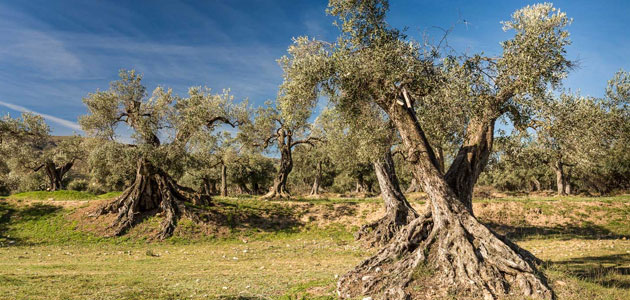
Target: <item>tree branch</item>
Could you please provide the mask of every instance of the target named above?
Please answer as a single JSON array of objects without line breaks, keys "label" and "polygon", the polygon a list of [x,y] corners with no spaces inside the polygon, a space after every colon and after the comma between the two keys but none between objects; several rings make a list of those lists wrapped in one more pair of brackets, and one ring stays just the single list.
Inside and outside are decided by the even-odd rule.
[{"label": "tree branch", "polygon": [[315,137],[310,137],[304,140],[299,140],[292,142],[290,146],[291,148],[294,146],[301,144],[307,144],[313,147],[315,146],[313,142],[319,142],[323,141],[319,138]]}]

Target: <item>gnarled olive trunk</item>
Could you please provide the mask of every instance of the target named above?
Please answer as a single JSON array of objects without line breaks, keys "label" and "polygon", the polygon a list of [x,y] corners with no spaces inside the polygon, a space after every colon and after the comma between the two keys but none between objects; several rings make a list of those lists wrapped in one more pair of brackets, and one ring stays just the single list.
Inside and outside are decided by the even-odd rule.
[{"label": "gnarled olive trunk", "polygon": [[203,190],[202,192],[209,196],[218,194],[217,193],[216,180],[215,180],[207,177],[203,178]]},{"label": "gnarled olive trunk", "polygon": [[453,191],[468,210],[472,213],[472,203],[473,189],[490,156],[493,143],[495,119],[491,117],[479,117],[471,120],[468,125],[463,145],[460,148],[452,164],[444,177],[446,181]]},{"label": "gnarled olive trunk", "polygon": [[[465,184],[453,187],[440,171],[436,157],[412,109],[400,105],[382,101],[380,105],[389,115],[399,132],[407,152],[405,156],[413,168],[413,172],[429,199],[426,212],[401,230],[390,242],[373,256],[364,261],[353,270],[341,277],[338,283],[338,291],[342,298],[365,296],[381,299],[437,298],[452,292],[464,294],[483,299],[494,299],[509,294],[548,299],[552,298],[553,294],[542,276],[536,269],[534,256],[489,229],[474,217],[470,208],[462,199],[467,199],[468,195],[458,195],[457,192],[471,190],[467,182],[456,180]],[[418,269],[430,268],[433,274],[420,280],[434,284],[434,290],[413,288],[414,281],[419,280]],[[459,165],[482,166],[483,158],[470,160],[478,152],[470,149],[469,156]],[[473,178],[477,171],[459,169]],[[452,174],[451,181],[455,178],[465,179],[464,175]],[[491,126],[481,128],[488,133]],[[442,291],[444,294],[435,294],[431,291]]]},{"label": "gnarled olive trunk", "polygon": [[314,180],[312,188],[309,195],[312,196],[318,196],[320,188],[322,175],[322,163],[323,162],[319,161],[317,167],[317,173]]},{"label": "gnarled olive trunk", "polygon": [[379,160],[375,161],[373,164],[386,210],[385,215],[380,219],[372,223],[362,226],[360,230],[355,234],[356,239],[365,241],[372,246],[379,245],[383,245],[389,242],[396,233],[404,226],[408,224],[419,216],[409,203],[400,189],[399,182],[395,171],[395,167],[391,152],[388,149]]},{"label": "gnarled olive trunk", "polygon": [[67,163],[62,166],[58,167],[54,162],[49,160],[45,162],[42,166],[45,170],[46,176],[48,177],[49,185],[48,190],[51,191],[61,190],[64,189],[63,178],[71,168],[75,162],[72,161]]},{"label": "gnarled olive trunk", "polygon": [[290,173],[293,167],[292,154],[290,143],[287,145],[282,145],[280,149],[281,152],[280,165],[279,169],[273,184],[270,190],[263,198],[289,198],[290,194],[288,190],[286,185],[289,173]]},{"label": "gnarled olive trunk", "polygon": [[171,236],[181,215],[186,214],[194,219],[195,215],[191,213],[191,209],[184,205],[184,202],[191,202],[196,205],[210,205],[210,196],[197,194],[191,189],[180,186],[165,172],[144,159],[138,159],[137,171],[134,183],[129,187],[115,200],[102,207],[97,211],[96,215],[101,215],[109,213],[117,213],[117,217],[111,226],[114,235],[121,235],[146,216],[158,213],[163,214],[164,219],[157,237],[161,239]]}]

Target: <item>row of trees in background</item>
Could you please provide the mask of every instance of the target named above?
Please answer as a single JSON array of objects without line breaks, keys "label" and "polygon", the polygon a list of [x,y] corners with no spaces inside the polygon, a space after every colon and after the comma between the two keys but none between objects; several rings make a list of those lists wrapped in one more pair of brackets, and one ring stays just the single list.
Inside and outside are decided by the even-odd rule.
[{"label": "row of trees in background", "polygon": [[[343,120],[335,109],[325,109],[313,123],[290,124],[283,120],[281,112],[270,102],[265,106],[252,111],[244,106],[239,107],[242,120],[222,123],[242,126],[228,132],[222,128],[196,133],[194,145],[189,145],[185,157],[173,152],[170,160],[161,160],[183,185],[207,195],[259,195],[269,193],[268,197],[288,197],[290,189],[298,195],[317,195],[324,191],[340,194],[380,194],[375,163],[381,158],[377,152],[389,149],[396,163],[396,174],[407,193],[420,190],[401,154],[395,132],[386,121],[376,122],[380,117],[376,112],[361,120],[362,128],[354,128]],[[630,188],[630,126],[627,103],[630,93],[630,73],[620,71],[609,81],[604,98],[585,97],[574,93],[547,94],[547,99],[537,112],[510,129],[509,133],[501,132],[494,144],[495,151],[489,158],[488,166],[480,178],[480,183],[504,191],[527,192],[553,190],[559,195],[582,194],[602,195]],[[77,136],[52,136],[42,117],[26,113],[19,118],[3,117],[2,122],[2,139],[1,190],[6,194],[19,191],[73,189],[99,193],[122,190],[135,180],[136,160],[142,149],[112,139],[113,130],[104,134],[109,138],[89,138]],[[449,168],[457,154],[453,145],[460,143],[465,129],[460,120],[444,120],[436,117],[444,113],[456,113],[457,109],[440,107],[440,114],[417,114],[435,128],[428,132],[428,139],[436,142],[435,152],[441,169]],[[214,95],[222,101],[214,104],[219,109],[224,109],[230,94]],[[190,90],[194,97],[204,97],[200,88]]]},{"label": "row of trees in background", "polygon": [[[558,89],[573,65],[564,52],[570,42],[567,27],[572,20],[548,3],[529,6],[514,12],[511,20],[503,23],[504,30],[514,32],[512,38],[503,42],[501,56],[457,55],[435,45],[417,43],[386,22],[387,0],[330,0],[328,13],[339,18],[340,35],[334,43],[298,37],[279,61],[284,73],[277,100],[253,110],[245,101],[236,103],[228,91],[214,93],[208,89],[193,86],[185,97],[176,95],[169,89],[158,87],[149,95],[136,71],[121,71],[108,90],[91,93],[83,99],[89,113],[78,120],[88,137],[54,138],[40,117],[27,114],[17,119],[6,117],[1,122],[3,184],[7,191],[32,186],[10,181],[24,174],[46,174],[40,184],[50,190],[64,188],[64,175],[70,174],[88,184],[74,186],[102,191],[124,190],[121,196],[101,207],[94,215],[115,214],[114,234],[122,234],[147,214],[160,213],[164,216],[158,238],[170,237],[180,216],[189,215],[194,221],[197,210],[213,205],[212,195],[263,194],[263,198],[285,198],[298,194],[315,196],[325,191],[381,194],[387,213],[380,219],[363,227],[356,235],[384,248],[339,279],[339,296],[349,298],[365,295],[383,295],[388,299],[407,299],[417,266],[429,265],[439,272],[433,277],[458,291],[491,299],[519,290],[522,295],[551,299],[554,294],[536,268],[535,256],[487,228],[475,218],[472,203],[474,187],[480,182],[505,190],[538,190],[555,188],[560,196],[577,192],[605,193],[630,187],[630,73],[621,71],[613,77],[603,98],[586,97]],[[420,215],[408,202],[401,186],[427,192],[427,210]],[[122,143],[116,138],[122,126],[132,133],[130,143]],[[314,114],[323,95],[329,100],[325,109]],[[509,132],[496,129],[496,123],[503,121],[511,126]]]}]

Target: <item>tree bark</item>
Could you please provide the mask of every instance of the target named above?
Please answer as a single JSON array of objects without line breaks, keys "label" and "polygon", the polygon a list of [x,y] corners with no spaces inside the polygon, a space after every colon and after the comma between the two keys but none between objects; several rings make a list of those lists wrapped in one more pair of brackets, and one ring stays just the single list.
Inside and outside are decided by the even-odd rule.
[{"label": "tree bark", "polygon": [[364,175],[360,173],[359,173],[357,177],[357,181],[355,187],[355,193],[366,193],[370,192],[371,189],[365,181],[364,179]]},{"label": "tree bark", "polygon": [[208,177],[205,177],[204,176],[202,186],[203,184],[203,190],[202,192],[209,196],[216,195],[218,194],[216,184],[216,180],[212,179]]},{"label": "tree bark", "polygon": [[267,199],[272,198],[289,198],[290,194],[288,190],[286,185],[289,173],[290,173],[293,167],[292,154],[291,143],[292,143],[290,135],[286,135],[282,132],[278,138],[279,148],[281,153],[280,166],[277,174],[273,184],[269,192],[261,198]]},{"label": "tree bark", "polygon": [[223,197],[227,197],[228,193],[227,188],[227,168],[225,164],[221,164],[221,196]]},{"label": "tree bark", "polygon": [[415,176],[413,177],[412,177],[411,181],[405,193],[410,193],[421,192],[421,188],[417,181]]},{"label": "tree bark", "polygon": [[573,168],[569,167],[566,173],[565,178],[565,182],[564,191],[566,195],[571,195],[572,193],[571,176],[572,178],[572,169]]},{"label": "tree bark", "polygon": [[445,179],[453,191],[468,210],[472,213],[472,201],[473,189],[491,154],[493,142],[495,119],[491,117],[478,117],[472,119],[469,123],[465,134],[464,142],[460,148],[451,166],[445,175]]},{"label": "tree bark", "polygon": [[310,192],[310,196],[318,196],[321,182],[322,174],[322,163],[323,162],[319,161],[317,167],[317,172],[312,188]]},{"label": "tree bark", "polygon": [[533,185],[533,191],[540,191],[541,189],[541,184],[539,180],[535,177],[533,177],[532,176],[531,181]]},{"label": "tree bark", "polygon": [[117,217],[110,227],[113,231],[113,235],[122,235],[143,218],[150,214],[162,213],[164,217],[160,230],[156,237],[162,239],[171,236],[181,215],[185,214],[192,218],[197,219],[191,208],[186,207],[183,202],[191,202],[196,205],[210,205],[210,196],[197,194],[191,189],[180,186],[165,172],[144,159],[138,159],[137,171],[134,183],[129,187],[115,200],[101,207],[94,215],[95,216],[111,213],[117,213]]},{"label": "tree bark", "polygon": [[382,245],[387,244],[401,228],[408,224],[419,216],[418,214],[411,206],[400,189],[399,182],[396,173],[391,151],[388,149],[383,155],[383,157],[373,163],[376,175],[379,185],[386,210],[385,215],[380,219],[372,223],[364,225],[355,235],[355,239],[364,241],[371,246]]},{"label": "tree bark", "polygon": [[73,161],[67,163],[60,167],[58,167],[54,162],[49,160],[44,163],[42,167],[44,167],[47,176],[49,181],[49,185],[48,190],[51,191],[55,191],[64,189],[63,178],[67,172],[71,169],[74,163]]},{"label": "tree bark", "polygon": [[566,179],[564,171],[564,166],[561,161],[557,161],[551,165],[556,175],[556,179],[557,195],[560,196],[566,196]]},{"label": "tree bark", "polygon": [[[451,185],[439,170],[437,159],[412,109],[380,99],[378,104],[386,111],[398,130],[408,153],[404,156],[412,166],[416,177],[429,198],[426,213],[413,221],[396,235],[390,243],[373,256],[364,261],[353,270],[341,277],[338,283],[338,292],[342,298],[366,296],[383,299],[410,299],[420,292],[426,298],[435,298],[428,289],[416,289],[409,287],[418,278],[417,269],[426,267],[432,269],[435,273],[423,279],[436,284],[436,290],[451,291],[484,299],[494,299],[510,294],[518,294],[530,297],[552,299],[553,293],[535,267],[536,258],[479,222],[472,214],[471,210],[463,200],[468,195],[457,195],[458,191],[467,192],[469,183]],[[467,157],[460,158],[456,165],[465,166],[483,166],[483,157],[468,159],[484,152],[469,150]],[[477,172],[471,168],[469,175],[474,176]],[[451,178],[451,183],[460,181]]]},{"label": "tree bark", "polygon": [[445,171],[445,162],[444,151],[442,147],[441,146],[437,146],[439,147],[436,147],[436,158],[438,162],[438,167],[440,172],[444,173]]}]

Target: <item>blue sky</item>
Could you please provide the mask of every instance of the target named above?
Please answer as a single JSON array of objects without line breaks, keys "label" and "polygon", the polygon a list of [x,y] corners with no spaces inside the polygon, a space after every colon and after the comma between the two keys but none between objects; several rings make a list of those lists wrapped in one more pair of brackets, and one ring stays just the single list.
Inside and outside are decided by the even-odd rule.
[{"label": "blue sky", "polygon": [[[171,87],[179,94],[184,94],[189,86],[205,85],[218,91],[229,87],[237,99],[249,98],[251,104],[260,105],[266,100],[275,98],[281,79],[281,70],[275,60],[283,55],[293,36],[307,35],[330,40],[336,36],[337,30],[332,24],[333,18],[325,15],[326,0],[277,0],[135,1],[4,1],[0,1],[0,113],[17,115],[23,108],[45,114],[55,134],[65,135],[77,130],[76,119],[86,111],[80,99],[99,88],[105,90],[121,68],[134,68],[144,74],[145,84],[150,91],[158,85]],[[620,67],[630,71],[630,35],[626,32],[630,25],[630,1],[555,1],[554,4],[575,20],[569,29],[574,43],[568,50],[569,58],[579,61],[580,68],[573,70],[564,86],[592,96],[601,96],[607,81]],[[437,38],[442,33],[436,27],[455,28],[449,36],[449,44],[459,52],[498,54],[500,50],[499,42],[511,36],[501,30],[500,21],[508,19],[514,10],[534,2],[528,1],[391,1],[390,24],[400,28],[407,26],[409,35],[418,38],[426,33]]]}]

